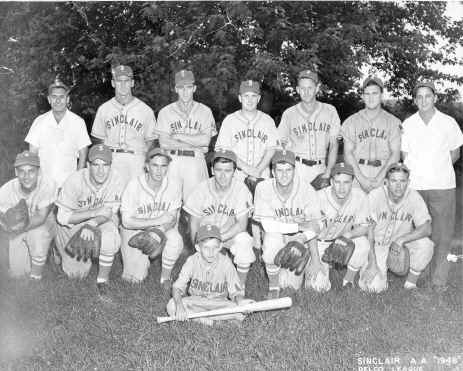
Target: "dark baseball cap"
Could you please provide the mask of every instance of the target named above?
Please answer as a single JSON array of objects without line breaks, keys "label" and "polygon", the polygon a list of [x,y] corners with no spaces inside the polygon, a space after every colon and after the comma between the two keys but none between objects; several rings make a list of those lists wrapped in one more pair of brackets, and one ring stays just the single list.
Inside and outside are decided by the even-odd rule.
[{"label": "dark baseball cap", "polygon": [[196,237],[196,243],[198,243],[206,239],[213,238],[215,238],[221,241],[222,241],[222,237],[219,228],[215,225],[210,224],[206,224],[201,226],[200,226],[197,232]]},{"label": "dark baseball cap", "polygon": [[131,78],[133,78],[133,71],[131,67],[126,65],[119,65],[117,66],[112,68],[111,71],[113,79],[117,79],[118,77],[125,76]]},{"label": "dark baseball cap", "polygon": [[384,89],[384,85],[382,81],[379,77],[371,75],[364,80],[364,81],[362,85],[362,89],[365,90],[366,87],[375,84],[373,85],[377,85],[382,90]]},{"label": "dark baseball cap", "polygon": [[417,90],[422,87],[426,87],[432,90],[433,94],[436,94],[436,90],[434,82],[430,80],[422,80],[418,82],[417,82],[414,88],[413,93],[415,96],[417,91]]},{"label": "dark baseball cap", "polygon": [[17,167],[25,165],[40,167],[40,160],[38,154],[26,150],[17,155],[15,160],[14,167]]},{"label": "dark baseball cap", "polygon": [[250,92],[261,95],[260,94],[260,85],[258,81],[252,80],[247,80],[241,82],[239,90],[239,94],[244,94],[248,92]]},{"label": "dark baseball cap", "polygon": [[300,71],[298,75],[298,81],[302,79],[310,79],[316,83],[317,85],[319,82],[319,77],[317,72],[310,70],[302,70],[304,71]]},{"label": "dark baseball cap", "polygon": [[285,162],[295,166],[295,161],[296,161],[294,152],[286,150],[276,150],[273,156],[271,161],[273,166],[274,165],[281,162]]},{"label": "dark baseball cap", "polygon": [[399,171],[406,172],[404,173],[410,174],[410,170],[409,169],[404,163],[398,162],[399,163],[394,163],[389,166],[386,172],[386,176],[390,174],[388,173]]},{"label": "dark baseball cap", "polygon": [[349,175],[354,176],[354,171],[352,166],[343,162],[339,162],[334,165],[331,171],[331,176],[334,176],[338,174],[345,174]]},{"label": "dark baseball cap", "polygon": [[193,84],[195,83],[195,78],[193,72],[189,70],[179,70],[175,75],[175,85],[178,86]]},{"label": "dark baseball cap", "polygon": [[88,162],[92,162],[98,159],[102,160],[106,163],[111,163],[112,161],[112,153],[111,149],[107,146],[103,144],[96,144],[90,148],[88,155]]},{"label": "dark baseball cap", "polygon": [[219,149],[215,151],[213,155],[212,160],[213,161],[217,158],[223,158],[228,159],[232,161],[236,164],[237,162],[237,157],[235,153],[233,151],[224,149]]},{"label": "dark baseball cap", "polygon": [[157,147],[155,148],[153,148],[147,152],[146,157],[146,161],[148,161],[152,158],[159,155],[162,156],[166,157],[169,161],[169,163],[172,159],[168,152],[161,148]]}]

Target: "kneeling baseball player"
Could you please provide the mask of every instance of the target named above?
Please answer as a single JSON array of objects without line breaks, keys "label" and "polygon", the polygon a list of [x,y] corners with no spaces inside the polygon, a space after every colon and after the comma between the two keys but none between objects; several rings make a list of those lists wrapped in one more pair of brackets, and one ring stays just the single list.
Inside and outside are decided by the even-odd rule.
[{"label": "kneeling baseball player", "polygon": [[184,208],[191,216],[190,221],[191,236],[193,243],[200,224],[211,224],[219,226],[224,247],[232,253],[240,279],[241,285],[245,287],[247,276],[250,266],[256,259],[253,249],[253,239],[246,231],[249,217],[252,207],[252,196],[245,184],[234,176],[237,165],[237,159],[234,152],[227,150],[219,150],[214,153],[212,161],[212,171],[214,176],[200,183],[193,193],[187,198]]},{"label": "kneeling baseball player", "polygon": [[17,155],[14,165],[16,177],[5,184],[0,189],[0,225],[8,235],[9,253],[9,274],[13,277],[28,275],[33,279],[41,279],[49,248],[55,232],[55,223],[53,213],[51,213],[56,197],[57,189],[56,185],[53,181],[42,176],[40,170],[40,161],[38,155],[27,150]]},{"label": "kneeling baseball player", "polygon": [[[197,231],[195,248],[197,252],[188,258],[182,268],[177,281],[173,284],[172,298],[167,305],[167,311],[170,316],[174,316],[178,320],[187,320],[188,313],[193,313],[251,303],[253,300],[244,298],[244,289],[241,283],[234,265],[228,257],[220,253],[222,246],[222,235],[218,226],[204,223]],[[245,316],[241,313],[197,319],[197,321],[210,325],[219,320],[235,320],[242,321]],[[187,286],[189,296],[184,296],[187,291]]]},{"label": "kneeling baseball player", "polygon": [[343,286],[353,286],[355,277],[360,268],[367,263],[370,246],[368,240],[369,216],[368,199],[365,193],[358,188],[352,188],[354,177],[354,171],[351,165],[343,163],[336,163],[331,172],[330,186],[318,191],[322,213],[326,218],[322,229],[318,237],[318,249],[314,249],[306,273],[305,288],[309,287],[319,291],[328,291],[331,287],[329,276],[329,267],[347,266],[347,271],[343,280]]},{"label": "kneeling baseball player", "polygon": [[97,279],[97,288],[102,299],[110,301],[107,288],[107,284],[115,255],[120,247],[120,238],[118,228],[119,221],[118,212],[124,185],[119,175],[111,168],[112,160],[112,152],[105,144],[94,145],[89,151],[87,167],[70,175],[65,182],[59,194],[57,204],[58,208],[57,219],[59,224],[57,229],[56,244],[62,258],[62,268],[66,275],[73,278],[82,278],[88,275],[92,264],[92,258],[99,260],[99,269]]},{"label": "kneeling baseball player", "polygon": [[410,171],[405,165],[399,163],[390,165],[386,173],[385,186],[375,189],[369,193],[370,216],[374,224],[373,232],[374,248],[370,249],[368,264],[361,269],[359,283],[360,289],[376,292],[380,292],[387,289],[387,269],[398,275],[407,275],[404,287],[408,289],[414,289],[419,276],[432,259],[434,244],[429,238],[431,231],[431,218],[425,203],[420,194],[416,191],[408,187]]},{"label": "kneeling baseball player", "polygon": [[[171,272],[183,248],[183,240],[177,229],[178,215],[182,200],[182,192],[181,183],[175,178],[168,176],[168,170],[171,158],[166,151],[160,148],[153,148],[148,152],[145,163],[145,173],[130,181],[122,196],[121,213],[122,219],[121,238],[122,236],[123,279],[134,282],[141,282],[146,278],[150,264],[150,260],[155,258],[162,253],[162,268],[160,281],[164,294],[170,296],[172,287]],[[136,242],[137,236],[146,236],[141,239],[146,241],[140,243]],[[150,238],[157,242],[149,243]]]},{"label": "kneeling baseball player", "polygon": [[[291,287],[297,290],[301,286],[303,278],[302,273],[308,260],[309,252],[317,247],[315,238],[319,231],[319,222],[321,218],[319,199],[314,189],[300,177],[295,176],[295,155],[292,151],[277,150],[272,158],[273,178],[265,180],[257,185],[254,203],[255,207],[254,218],[257,222],[261,222],[264,227],[263,250],[263,257],[269,281],[268,299],[278,298],[281,288]],[[290,232],[276,228],[266,228],[264,224],[268,220],[276,221],[284,225],[294,225],[296,230]],[[282,262],[280,249],[295,250],[294,254],[290,251]]]}]

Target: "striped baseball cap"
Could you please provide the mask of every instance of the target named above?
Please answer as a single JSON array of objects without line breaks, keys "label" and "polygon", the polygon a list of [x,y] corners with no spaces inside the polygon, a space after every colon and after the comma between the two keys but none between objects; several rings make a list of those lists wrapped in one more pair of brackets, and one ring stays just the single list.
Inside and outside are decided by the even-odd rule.
[{"label": "striped baseball cap", "polygon": [[33,166],[40,167],[40,160],[38,154],[26,150],[17,155],[15,160],[14,167],[17,167],[25,165],[29,165]]}]

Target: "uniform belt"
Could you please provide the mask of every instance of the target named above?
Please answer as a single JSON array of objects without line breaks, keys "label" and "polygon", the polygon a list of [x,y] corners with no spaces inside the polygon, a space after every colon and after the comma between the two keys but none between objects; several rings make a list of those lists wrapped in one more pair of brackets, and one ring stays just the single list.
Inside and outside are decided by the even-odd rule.
[{"label": "uniform belt", "polygon": [[367,165],[375,167],[380,167],[382,164],[381,160],[373,160],[359,159],[358,163],[361,164]]},{"label": "uniform belt", "polygon": [[334,239],[317,239],[319,242],[330,243],[334,241]]},{"label": "uniform belt", "polygon": [[170,150],[169,153],[173,155],[183,156],[194,157],[195,157],[195,151],[191,150]]},{"label": "uniform belt", "polygon": [[300,161],[303,164],[309,166],[313,166],[322,164],[322,161],[320,160],[309,160],[302,158],[298,156],[295,157],[296,161]]},{"label": "uniform belt", "polygon": [[118,148],[112,148],[110,149],[112,152],[119,153],[124,153],[135,154],[135,151],[131,150],[127,150]]}]

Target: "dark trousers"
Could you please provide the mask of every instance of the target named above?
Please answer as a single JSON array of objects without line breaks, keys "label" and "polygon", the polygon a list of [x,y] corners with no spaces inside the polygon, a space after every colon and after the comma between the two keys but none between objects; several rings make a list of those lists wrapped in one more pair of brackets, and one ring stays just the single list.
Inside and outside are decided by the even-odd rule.
[{"label": "dark trousers", "polygon": [[431,240],[435,243],[433,259],[430,264],[431,281],[433,285],[446,285],[450,266],[447,260],[447,256],[450,251],[450,245],[453,237],[455,225],[456,199],[456,193],[455,189],[450,189],[446,190],[420,190],[419,192],[423,198],[427,206],[432,218],[432,231]]}]

